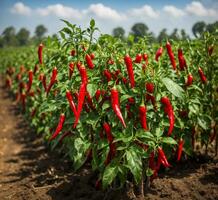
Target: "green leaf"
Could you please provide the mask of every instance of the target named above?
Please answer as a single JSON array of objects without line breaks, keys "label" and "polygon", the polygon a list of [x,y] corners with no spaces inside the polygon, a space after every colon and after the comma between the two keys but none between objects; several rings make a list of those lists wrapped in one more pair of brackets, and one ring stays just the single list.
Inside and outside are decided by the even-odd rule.
[{"label": "green leaf", "polygon": [[95,20],[93,19],[92,18],[90,22],[90,26],[92,29],[95,25]]},{"label": "green leaf", "polygon": [[102,182],[103,184],[103,188],[105,188],[112,183],[112,182],[116,176],[118,172],[118,167],[111,164],[109,164],[105,169],[103,175]]},{"label": "green leaf", "polygon": [[208,129],[207,128],[207,124],[205,120],[201,119],[198,117],[198,123],[200,127],[204,130]]},{"label": "green leaf", "polygon": [[154,139],[154,135],[152,134],[148,131],[146,131],[142,129],[140,129],[140,130],[136,132],[136,137],[142,138],[153,139]]},{"label": "green leaf", "polygon": [[69,22],[65,20],[61,19],[61,21],[62,21],[69,27],[73,30],[75,27],[75,25],[73,25]]},{"label": "green leaf", "polygon": [[98,85],[94,84],[88,84],[87,87],[87,89],[91,97],[95,96],[96,90],[98,89]]},{"label": "green leaf", "polygon": [[149,168],[147,168],[146,172],[146,176],[149,177],[153,175],[153,170]]},{"label": "green leaf", "polygon": [[184,96],[184,90],[176,83],[170,79],[168,78],[163,78],[162,81],[163,83],[170,92],[175,96],[179,98],[183,98]]},{"label": "green leaf", "polygon": [[122,95],[120,99],[120,103],[121,103],[127,99],[131,97],[133,97],[127,94],[124,95]]},{"label": "green leaf", "polygon": [[162,140],[163,143],[172,144],[177,144],[177,143],[173,138],[169,137],[163,137]]},{"label": "green leaf", "polygon": [[134,149],[135,148],[130,148],[126,153],[127,166],[130,170],[133,175],[136,182],[137,184],[140,181],[142,172],[142,163],[141,159],[136,153]]}]

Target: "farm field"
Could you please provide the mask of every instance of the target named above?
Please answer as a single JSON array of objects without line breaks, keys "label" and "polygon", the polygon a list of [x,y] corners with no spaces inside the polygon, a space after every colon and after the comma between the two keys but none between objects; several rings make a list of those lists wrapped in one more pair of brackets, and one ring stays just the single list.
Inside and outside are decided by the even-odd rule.
[{"label": "farm field", "polygon": [[1,49],[0,54],[1,76],[0,117],[1,121],[0,128],[0,198],[6,199],[140,199],[218,199],[218,183],[217,179],[218,171],[218,138],[217,134],[218,108],[218,59],[217,32],[210,33],[206,31],[199,39],[176,41],[165,38],[159,43],[150,41],[145,37],[138,38],[130,37],[123,39],[104,34],[95,39],[95,33],[98,29],[94,20],[90,21],[88,28],[84,29],[67,21],[62,20],[65,25],[59,32],[59,36],[45,38],[35,46]]},{"label": "farm field", "polygon": [[[60,154],[52,152],[47,148],[43,144],[42,138],[36,135],[34,131],[28,125],[19,108],[16,104],[10,93],[4,88],[4,84],[1,78],[0,87],[0,121],[5,122],[0,125],[1,134],[0,139],[0,198],[4,200],[12,199],[23,200],[36,199],[44,200],[55,199],[53,200],[66,199],[79,199],[84,200],[89,199],[93,200],[104,199],[121,199],[125,200],[132,199],[137,199],[133,194],[131,186],[125,190],[118,190],[116,191],[110,190],[106,192],[96,191],[93,180],[93,175],[91,172],[90,165],[85,166],[78,174],[71,171],[71,162],[63,158]],[[200,157],[178,164],[175,168],[165,173],[161,173],[159,178],[154,181],[144,198],[149,200],[154,199],[204,199],[213,200],[218,198],[218,159],[216,156],[213,160],[206,157]]]}]

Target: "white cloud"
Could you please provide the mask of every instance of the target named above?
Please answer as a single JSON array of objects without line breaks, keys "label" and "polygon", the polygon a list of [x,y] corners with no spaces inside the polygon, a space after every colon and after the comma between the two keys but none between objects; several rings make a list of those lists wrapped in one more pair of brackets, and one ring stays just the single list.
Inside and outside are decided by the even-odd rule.
[{"label": "white cloud", "polygon": [[151,6],[147,5],[142,6],[144,7],[139,8],[135,8],[129,11],[129,14],[136,17],[145,17],[154,18],[158,18],[159,14],[158,12],[154,10]]},{"label": "white cloud", "polygon": [[88,9],[83,11],[83,13],[87,15],[92,14],[93,14],[99,18],[102,19],[103,19],[120,20],[125,19],[125,15],[121,15],[115,10],[109,7],[107,7],[100,3],[96,4],[91,4]]},{"label": "white cloud", "polygon": [[27,15],[25,16],[30,15],[31,11],[31,7],[30,9],[27,5],[26,7],[22,2],[19,2],[15,3],[13,7],[12,7],[10,11],[12,12],[10,13],[22,15]]},{"label": "white cloud", "polygon": [[185,9],[187,13],[192,14],[190,15],[203,16],[215,16],[217,15],[215,10],[211,9],[208,9],[203,6],[204,5],[199,2],[195,1],[191,2],[193,3],[187,5]]},{"label": "white cloud", "polygon": [[58,17],[69,18],[81,18],[82,16],[82,14],[76,9],[70,7],[64,6],[61,4],[56,4],[54,5],[50,5],[45,8],[39,8],[35,11],[40,15],[43,16],[54,15]]},{"label": "white cloud", "polygon": [[163,7],[163,11],[170,15],[174,17],[181,17],[187,14],[182,10],[177,8],[177,7],[171,5],[167,5]]}]

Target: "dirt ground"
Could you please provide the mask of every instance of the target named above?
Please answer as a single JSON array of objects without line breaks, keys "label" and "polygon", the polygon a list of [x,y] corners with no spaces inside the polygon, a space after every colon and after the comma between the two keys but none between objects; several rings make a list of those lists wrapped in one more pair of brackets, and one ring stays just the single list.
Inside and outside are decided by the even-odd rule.
[{"label": "dirt ground", "polygon": [[[71,163],[59,153],[50,152],[40,137],[35,134],[33,129],[28,126],[28,121],[23,118],[21,113],[10,95],[3,87],[0,80],[0,200],[89,200],[132,200],[137,200],[130,187],[122,190],[117,190],[97,191],[94,186],[96,178],[91,172],[88,165],[78,173],[73,173]],[[218,161],[217,157],[213,159],[203,157],[199,157],[194,160],[188,161],[178,165],[163,174],[153,182],[150,188],[145,195],[145,199],[150,200],[168,199],[177,200],[188,199],[203,200],[218,200]]]}]

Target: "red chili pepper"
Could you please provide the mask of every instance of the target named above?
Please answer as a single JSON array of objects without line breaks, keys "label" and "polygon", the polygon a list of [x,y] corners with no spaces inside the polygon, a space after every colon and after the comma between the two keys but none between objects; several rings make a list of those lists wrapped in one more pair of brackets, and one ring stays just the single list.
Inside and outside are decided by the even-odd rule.
[{"label": "red chili pepper", "polygon": [[95,189],[98,190],[101,188],[102,182],[100,178],[96,181],[95,185]]},{"label": "red chili pepper", "polygon": [[110,126],[106,121],[103,125],[104,130],[106,134],[108,142],[110,145],[112,143],[114,138],[111,132],[111,130]]},{"label": "red chili pepper", "polygon": [[87,85],[88,83],[88,78],[86,69],[84,65],[80,65],[80,66],[79,70],[82,82],[83,83]]},{"label": "red chili pepper", "polygon": [[32,85],[33,79],[33,72],[31,69],[28,73],[29,82],[28,83],[27,90],[27,94],[30,90]]},{"label": "red chili pepper", "polygon": [[71,56],[75,56],[76,54],[76,50],[74,49],[72,50],[71,50],[70,54]]},{"label": "red chili pepper", "polygon": [[185,141],[181,138],[179,141],[178,146],[177,158],[177,162],[180,161],[182,153],[184,142]]},{"label": "red chili pepper", "polygon": [[157,51],[155,56],[155,60],[158,61],[160,56],[162,55],[163,51],[163,47],[160,47]]},{"label": "red chili pepper", "polygon": [[94,63],[93,65],[92,59],[89,54],[86,54],[85,58],[86,60],[87,65],[89,69],[93,69],[94,67]]},{"label": "red chili pepper", "polygon": [[146,83],[146,88],[147,92],[152,93],[154,92],[154,84],[150,82]]},{"label": "red chili pepper", "polygon": [[144,104],[144,103],[140,105],[139,110],[139,117],[141,125],[144,130],[148,130],[147,124],[146,115],[147,110],[145,105]]},{"label": "red chili pepper", "polygon": [[48,95],[52,87],[55,83],[57,75],[58,72],[56,67],[55,66],[52,72],[52,75],[50,81],[50,82],[47,89],[47,95]]},{"label": "red chili pepper", "polygon": [[169,58],[170,58],[171,63],[174,70],[176,70],[176,63],[174,55],[172,50],[171,43],[170,45],[169,41],[167,41],[166,46]]},{"label": "red chili pepper", "polygon": [[160,147],[158,147],[158,160],[162,163],[160,164],[164,164],[162,165],[167,168],[172,166],[169,164],[165,154],[162,148]]},{"label": "red chili pepper", "polygon": [[142,56],[144,60],[146,62],[146,66],[148,63],[148,56],[145,52]]},{"label": "red chili pepper", "polygon": [[200,76],[202,82],[204,85],[207,81],[207,79],[202,69],[202,68],[199,67],[198,72]]},{"label": "red chili pepper", "polygon": [[188,68],[187,67],[186,61],[183,55],[182,49],[178,49],[178,57],[180,69],[182,71],[186,69],[184,68]]},{"label": "red chili pepper", "polygon": [[119,102],[119,94],[116,88],[115,87],[111,89],[111,99],[112,107],[115,113],[125,128],[126,128],[126,125],[121,112]]},{"label": "red chili pepper", "polygon": [[36,108],[34,108],[31,113],[31,117],[33,118],[34,117],[36,112]]},{"label": "red chili pepper", "polygon": [[103,72],[103,73],[107,80],[107,82],[111,81],[112,77],[112,76],[109,70],[107,69],[106,68]]},{"label": "red chili pepper", "polygon": [[92,100],[92,98],[89,93],[90,92],[86,91],[86,95],[87,101],[89,105],[89,107],[93,110],[95,110],[95,106]]},{"label": "red chili pepper", "polygon": [[23,109],[25,112],[26,106],[26,94],[25,93],[21,93],[21,100]]},{"label": "red chili pepper", "polygon": [[193,81],[193,77],[192,74],[189,74],[187,78],[186,85],[187,87],[191,85],[192,85]]},{"label": "red chili pepper", "polygon": [[94,53],[91,53],[90,56],[92,60],[96,58],[95,57]]},{"label": "red chili pepper", "polygon": [[86,89],[87,85],[86,83],[82,83],[80,87],[78,100],[77,113],[76,118],[74,123],[74,127],[75,129],[77,125],[79,120],[80,116],[83,106],[86,94],[87,88]]},{"label": "red chili pepper", "polygon": [[161,102],[164,106],[164,110],[167,115],[168,115],[170,126],[168,130],[168,135],[169,137],[172,133],[174,126],[175,120],[174,115],[173,108],[170,101],[168,97],[162,97],[161,100]]},{"label": "red chili pepper", "polygon": [[128,76],[129,76],[130,84],[132,88],[135,87],[134,73],[133,68],[132,61],[131,57],[127,54],[124,58],[125,63],[127,68]]},{"label": "red chili pepper", "polygon": [[95,97],[96,101],[100,101],[99,100],[101,94],[101,91],[102,90],[98,89],[95,94]]},{"label": "red chili pepper", "polygon": [[56,138],[61,131],[63,127],[65,119],[65,116],[63,112],[60,116],[58,125],[57,126],[55,131],[50,138],[49,141],[51,141]]},{"label": "red chili pepper", "polygon": [[46,77],[47,76],[43,74],[42,83],[45,91],[47,91]]},{"label": "red chili pepper", "polygon": [[43,62],[43,54],[42,53],[44,46],[41,42],[41,44],[39,44],[38,49],[38,55],[39,63],[42,64]]},{"label": "red chili pepper", "polygon": [[66,97],[69,103],[71,109],[74,114],[75,117],[77,114],[76,106],[73,100],[73,98],[71,93],[68,89],[66,92]]},{"label": "red chili pepper", "polygon": [[105,165],[108,165],[115,155],[116,153],[116,147],[115,143],[113,143],[114,138],[111,132],[111,130],[110,126],[106,121],[103,125],[103,127],[105,131],[109,145],[109,147],[110,149],[105,162]]},{"label": "red chili pepper", "polygon": [[142,54],[137,54],[135,59],[134,62],[137,63],[141,63],[142,58]]},{"label": "red chili pepper", "polygon": [[35,75],[39,68],[38,64],[36,64],[34,68],[33,74]]},{"label": "red chili pepper", "polygon": [[74,69],[74,63],[72,62],[70,63],[69,64],[69,79],[71,79]]}]

